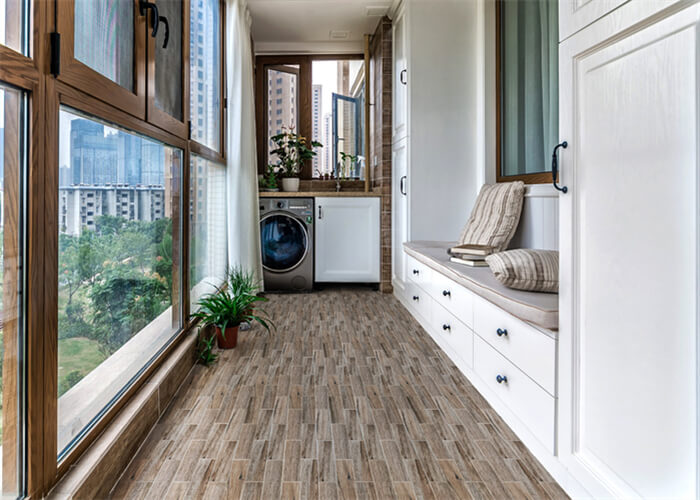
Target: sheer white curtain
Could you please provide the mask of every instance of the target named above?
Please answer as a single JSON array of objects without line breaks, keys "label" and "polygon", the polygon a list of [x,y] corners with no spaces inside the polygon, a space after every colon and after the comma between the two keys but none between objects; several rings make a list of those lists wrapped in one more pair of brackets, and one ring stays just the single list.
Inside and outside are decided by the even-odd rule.
[{"label": "sheer white curtain", "polygon": [[227,153],[227,192],[229,265],[242,267],[254,272],[259,280],[263,280],[260,247],[259,214],[255,125],[253,61],[250,34],[250,17],[245,0],[226,0],[226,28],[225,45],[226,49],[227,117],[226,149]]}]

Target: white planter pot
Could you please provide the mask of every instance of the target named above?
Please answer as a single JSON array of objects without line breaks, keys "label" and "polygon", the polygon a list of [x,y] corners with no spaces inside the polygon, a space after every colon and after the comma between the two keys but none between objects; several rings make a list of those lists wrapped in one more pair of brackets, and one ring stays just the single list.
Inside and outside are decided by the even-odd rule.
[{"label": "white planter pot", "polygon": [[286,192],[298,192],[299,188],[300,178],[282,178],[282,190]]}]

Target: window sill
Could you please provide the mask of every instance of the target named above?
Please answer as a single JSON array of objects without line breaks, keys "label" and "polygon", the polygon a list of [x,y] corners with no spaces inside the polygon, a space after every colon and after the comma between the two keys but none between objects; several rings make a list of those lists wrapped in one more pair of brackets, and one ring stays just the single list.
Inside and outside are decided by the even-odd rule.
[{"label": "window sill", "polygon": [[48,498],[62,499],[75,498],[106,498],[152,429],[166,410],[173,397],[185,380],[194,365],[195,359],[196,335],[188,334],[130,399],[100,435],[70,468],[48,495]]}]

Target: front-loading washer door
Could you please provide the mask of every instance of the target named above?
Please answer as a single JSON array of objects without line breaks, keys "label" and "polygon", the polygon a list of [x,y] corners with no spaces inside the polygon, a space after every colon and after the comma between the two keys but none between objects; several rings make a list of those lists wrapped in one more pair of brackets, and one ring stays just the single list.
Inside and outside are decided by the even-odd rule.
[{"label": "front-loading washer door", "polygon": [[262,218],[260,223],[261,235],[262,261],[264,269],[274,272],[288,272],[299,266],[307,255],[309,248],[309,237],[303,222],[289,214],[278,212],[273,212]]}]

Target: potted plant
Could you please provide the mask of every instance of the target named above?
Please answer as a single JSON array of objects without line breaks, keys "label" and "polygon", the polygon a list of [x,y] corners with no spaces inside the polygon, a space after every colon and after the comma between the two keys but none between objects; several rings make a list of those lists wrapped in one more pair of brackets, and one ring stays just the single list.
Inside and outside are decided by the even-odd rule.
[{"label": "potted plant", "polygon": [[278,157],[278,164],[282,177],[282,190],[288,192],[295,192],[299,190],[299,179],[302,167],[305,161],[312,159],[316,154],[313,148],[323,147],[322,143],[315,141],[308,142],[306,138],[291,131],[291,129],[284,128],[282,132],[272,137],[271,140],[275,143],[276,148],[270,152]]},{"label": "potted plant", "polygon": [[[223,289],[215,293],[206,295],[199,300],[198,305],[200,309],[191,316],[202,321],[202,327],[214,327],[219,348],[226,349],[236,348],[239,328],[242,322],[252,323],[257,322],[269,332],[272,324],[263,311],[259,309],[259,304],[269,300],[256,294],[258,289],[251,276],[238,271],[236,283],[227,283]],[[233,275],[229,273],[229,278]]]},{"label": "potted plant", "polygon": [[356,170],[356,166],[359,157],[356,155],[352,155],[344,152],[340,152],[341,160],[338,166],[338,176],[340,180],[347,180],[353,175]]},{"label": "potted plant", "polygon": [[265,174],[260,178],[259,183],[260,190],[264,192],[275,192],[279,191],[279,187],[276,168],[272,165],[268,165],[266,169]]}]

